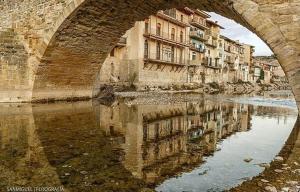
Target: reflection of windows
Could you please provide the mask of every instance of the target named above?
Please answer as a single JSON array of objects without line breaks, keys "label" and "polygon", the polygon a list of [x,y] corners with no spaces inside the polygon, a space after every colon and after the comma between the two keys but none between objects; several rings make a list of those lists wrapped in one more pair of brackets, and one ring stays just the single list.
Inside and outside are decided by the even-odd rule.
[{"label": "reflection of windows", "polygon": [[155,134],[154,132],[155,139],[158,139],[159,137],[159,130],[160,126],[159,123],[156,123],[155,126]]},{"label": "reflection of windows", "polygon": [[161,24],[159,23],[157,23],[156,34],[156,35],[161,36]]}]

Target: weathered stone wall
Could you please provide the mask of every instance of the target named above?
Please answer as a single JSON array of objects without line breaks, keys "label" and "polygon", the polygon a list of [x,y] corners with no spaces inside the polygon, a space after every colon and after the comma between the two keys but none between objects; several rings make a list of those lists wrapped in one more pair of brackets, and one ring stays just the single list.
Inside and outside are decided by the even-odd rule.
[{"label": "weathered stone wall", "polygon": [[[178,1],[150,0],[146,1],[140,0],[117,1],[107,0],[100,1],[94,0],[53,0],[45,1],[25,0],[21,2],[9,0],[0,1],[0,31],[13,30],[18,40],[18,44],[23,45],[26,54],[15,62],[27,60],[24,64],[14,67],[15,77],[12,82],[16,83],[10,87],[2,83],[0,88],[9,92],[20,91],[20,95],[10,93],[10,101],[27,101],[45,99],[64,99],[78,97],[91,97],[96,94],[93,91],[93,85],[99,70],[108,53],[117,42],[120,36],[133,25],[135,21],[143,19],[159,10],[174,7],[188,6],[192,8],[198,8],[209,11],[213,11],[234,19],[254,32],[269,45],[276,55],[288,77],[298,102],[300,102],[300,51],[300,0],[289,1],[283,0],[228,0],[224,1],[210,0],[186,0]],[[20,84],[30,90],[29,94],[25,94],[24,90],[20,88]],[[1,73],[0,79],[7,81],[6,76]],[[0,101],[5,101],[5,94],[0,97]],[[25,68],[26,73],[20,72]],[[1,57],[4,51],[0,51]],[[12,57],[15,53],[10,53]]]}]

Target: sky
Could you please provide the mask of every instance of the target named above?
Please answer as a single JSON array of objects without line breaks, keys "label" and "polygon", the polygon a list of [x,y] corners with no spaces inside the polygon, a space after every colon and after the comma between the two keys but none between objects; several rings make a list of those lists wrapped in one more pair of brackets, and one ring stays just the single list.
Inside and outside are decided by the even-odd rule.
[{"label": "sky", "polygon": [[258,36],[239,24],[232,20],[212,12],[210,12],[211,17],[210,19],[214,21],[218,21],[219,24],[225,28],[225,29],[221,31],[221,34],[234,40],[238,40],[243,43],[250,44],[255,46],[255,51],[254,55],[257,56],[269,56],[273,54],[273,53],[270,49]]}]

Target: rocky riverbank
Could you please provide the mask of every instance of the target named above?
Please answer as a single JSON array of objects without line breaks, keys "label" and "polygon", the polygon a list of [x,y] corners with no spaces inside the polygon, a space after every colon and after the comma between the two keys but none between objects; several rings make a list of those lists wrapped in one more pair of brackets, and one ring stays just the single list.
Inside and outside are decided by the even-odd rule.
[{"label": "rocky riverbank", "polygon": [[149,89],[142,91],[138,91],[132,86],[109,85],[105,85],[101,86],[100,90],[100,94],[98,96],[99,100],[104,104],[109,104],[113,102],[117,98],[124,98],[128,104],[133,104],[147,103],[151,104],[164,103],[171,103],[193,101],[198,100],[203,98],[203,95],[216,95],[220,94],[227,95],[242,95],[249,94],[260,95],[265,92],[269,91],[286,90],[290,90],[289,86],[285,84],[252,84],[248,82],[242,82],[238,83],[230,83],[222,84],[212,83],[201,85],[192,84],[178,85],[174,85],[167,88],[158,87]]}]

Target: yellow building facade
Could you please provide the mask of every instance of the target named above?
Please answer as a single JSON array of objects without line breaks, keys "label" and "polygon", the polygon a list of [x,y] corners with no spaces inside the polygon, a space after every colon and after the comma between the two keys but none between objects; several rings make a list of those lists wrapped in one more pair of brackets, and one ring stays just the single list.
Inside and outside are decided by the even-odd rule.
[{"label": "yellow building facade", "polygon": [[[186,7],[181,9],[173,9],[162,11],[150,16],[143,21],[136,22],[133,28],[126,32],[118,44],[112,51],[104,63],[99,74],[97,85],[110,84],[115,84],[134,85],[139,90],[168,89],[177,85],[210,83],[214,82],[219,83],[234,82],[240,79],[244,81],[248,81],[249,69],[242,66],[251,61],[251,55],[245,55],[251,52],[245,44],[247,52],[242,44],[221,35],[221,30],[224,29],[220,24],[209,19],[210,15],[200,10],[193,10]],[[239,70],[245,70],[240,73]]]}]

